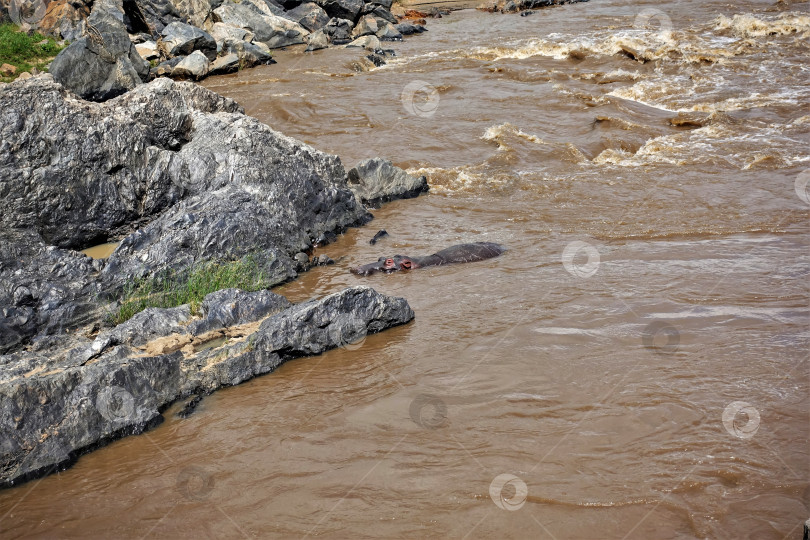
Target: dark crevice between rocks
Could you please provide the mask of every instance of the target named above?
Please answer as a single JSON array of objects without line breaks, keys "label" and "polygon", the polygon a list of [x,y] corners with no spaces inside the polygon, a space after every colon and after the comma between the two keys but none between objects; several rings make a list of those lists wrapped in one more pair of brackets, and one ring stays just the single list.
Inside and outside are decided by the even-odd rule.
[{"label": "dark crevice between rocks", "polygon": [[131,34],[145,33],[153,36],[153,32],[146,20],[146,18],[141,11],[135,0],[124,0],[123,2],[124,20],[128,33]]}]

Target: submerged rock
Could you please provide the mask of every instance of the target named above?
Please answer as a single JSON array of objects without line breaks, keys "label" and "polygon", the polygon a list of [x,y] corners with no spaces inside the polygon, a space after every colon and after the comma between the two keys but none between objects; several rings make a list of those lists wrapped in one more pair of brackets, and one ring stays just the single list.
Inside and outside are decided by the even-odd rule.
[{"label": "submerged rock", "polygon": [[[221,335],[232,338],[214,347],[189,335],[183,323],[187,318],[188,307],[147,311],[139,318],[73,350],[44,356],[35,351],[0,357],[0,463],[0,486],[5,487],[58,470],[71,464],[81,454],[128,434],[137,434],[162,421],[161,413],[171,402],[240,383],[273,370],[286,361],[354,343],[368,335],[409,322],[415,315],[404,299],[385,296],[367,287],[356,287],[276,312],[283,306],[264,293],[224,291],[206,298],[207,319],[226,324],[255,319],[276,311],[258,326],[232,327]],[[141,324],[152,330],[148,335],[134,330]]]},{"label": "submerged rock", "polygon": [[348,172],[349,186],[363,204],[372,207],[378,207],[381,203],[399,199],[412,198],[430,190],[425,176],[415,177],[408,174],[403,170],[394,166],[390,161],[379,158],[372,158],[360,163]]}]

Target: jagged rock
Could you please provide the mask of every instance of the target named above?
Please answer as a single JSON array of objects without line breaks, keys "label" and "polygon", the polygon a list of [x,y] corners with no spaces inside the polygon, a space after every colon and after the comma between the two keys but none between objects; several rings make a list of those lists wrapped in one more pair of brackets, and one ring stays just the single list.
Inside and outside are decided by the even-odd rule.
[{"label": "jagged rock", "polygon": [[233,26],[250,30],[255,35],[254,40],[265,43],[272,49],[303,43],[305,38],[309,33],[303,26],[282,17],[270,14],[262,14],[256,7],[250,8],[251,4],[236,4],[229,0],[221,6],[215,9],[213,13],[216,21]]},{"label": "jagged rock", "polygon": [[380,41],[375,35],[366,36],[360,37],[351,42],[344,46],[349,47],[353,47],[364,48],[368,50],[375,51],[381,49]]},{"label": "jagged rock", "polygon": [[240,64],[240,60],[238,55],[234,53],[229,53],[218,58],[211,64],[209,73],[212,75],[225,74],[233,73],[239,70]]},{"label": "jagged rock", "polygon": [[377,54],[370,54],[365,57],[376,67],[380,67],[386,64],[386,63],[385,59],[381,56]]},{"label": "jagged rock", "polygon": [[286,18],[299,24],[311,32],[315,32],[323,27],[329,22],[330,18],[328,14],[319,6],[312,2],[307,2],[301,4],[283,15]]},{"label": "jagged rock", "polygon": [[[178,10],[172,0],[137,0],[136,4],[147,23],[149,29],[148,33],[152,34],[155,38],[159,36],[164,27],[173,22],[190,22],[195,23],[191,19],[182,15]],[[199,27],[204,22],[197,21]]]},{"label": "jagged rock", "polygon": [[323,29],[317,31],[310,34],[307,38],[307,43],[308,45],[305,52],[309,52],[313,51],[327,48],[329,44],[329,37]]},{"label": "jagged rock", "polygon": [[379,29],[376,33],[376,36],[382,41],[402,41],[402,35],[396,28],[393,24],[389,23],[385,23],[384,25],[380,25]]},{"label": "jagged rock", "polygon": [[363,0],[316,0],[315,3],[319,5],[332,18],[346,19],[350,21],[356,21],[364,5]]},{"label": "jagged rock", "polygon": [[207,76],[210,70],[210,60],[200,51],[194,51],[175,66],[170,75],[175,78],[199,80]]},{"label": "jagged rock", "polygon": [[212,9],[220,4],[218,0],[171,0],[177,13],[182,20],[198,28],[203,28],[210,15]]},{"label": "jagged rock", "polygon": [[354,25],[351,21],[344,19],[332,18],[323,29],[324,33],[326,33],[331,43],[338,45],[348,43],[351,41],[351,33]]},{"label": "jagged rock", "polygon": [[86,99],[101,101],[114,97],[132,89],[149,78],[149,65],[138,53],[130,39],[123,21],[123,14],[113,0],[103,0],[95,5],[93,11],[87,20],[88,35],[72,43],[55,58],[49,69],[55,80],[76,94]]},{"label": "jagged rock", "polygon": [[253,9],[257,9],[260,14],[273,15],[283,17],[286,11],[285,7],[280,3],[274,0],[241,0],[241,3]]},{"label": "jagged rock", "polygon": [[54,0],[48,4],[46,13],[37,26],[38,31],[42,34],[69,41],[76,41],[82,37],[83,24],[91,12],[92,3],[88,4],[80,0]]},{"label": "jagged rock", "polygon": [[[189,347],[193,342],[186,328],[178,328],[188,307],[171,310],[153,310],[136,322],[156,329],[177,343],[156,347],[154,342],[139,350],[137,343],[153,338],[139,335],[135,323],[116,328],[102,338],[67,352],[50,351],[47,355],[33,351],[0,357],[0,433],[5,434],[0,439],[0,486],[7,487],[70,465],[79,455],[117,438],[141,432],[162,421],[161,411],[174,401],[243,382],[259,375],[271,372],[286,361],[354,343],[366,336],[411,321],[415,315],[404,299],[386,296],[366,287],[353,287],[320,299],[290,307],[265,319],[255,331],[242,335],[235,332],[233,341],[212,349]],[[208,314],[220,323],[254,318],[283,306],[270,298],[233,291],[221,291],[209,301]],[[48,365],[48,370],[31,373],[35,368]],[[92,353],[90,362],[86,348]]]},{"label": "jagged rock", "polygon": [[224,42],[227,40],[231,40],[252,42],[254,38],[254,34],[246,29],[230,26],[220,22],[212,24],[211,33],[217,44],[217,51],[222,52]]},{"label": "jagged rock", "polygon": [[190,25],[178,22],[173,22],[165,27],[162,31],[161,47],[169,57],[190,55],[194,51],[199,51],[205,55],[209,61],[213,61],[217,55],[217,45],[215,39],[208,33],[200,29]]},{"label": "jagged rock", "polygon": [[370,13],[376,17],[392,24],[396,25],[399,21],[392,13],[385,8],[380,6],[376,6]]},{"label": "jagged rock", "polygon": [[379,26],[375,17],[366,15],[360,18],[351,33],[351,38],[356,38],[368,35],[376,35],[379,30]]},{"label": "jagged rock", "polygon": [[[320,236],[371,219],[347,188],[345,171],[340,160],[280,134],[245,114],[236,103],[196,85],[161,78],[110,101],[98,104],[77,100],[47,75],[0,86],[0,195],[6,204],[0,216],[0,247],[11,251],[0,253],[0,324],[16,337],[6,351],[32,339],[77,328],[101,320],[107,297],[134,279],[168,270],[187,271],[195,262],[232,260],[258,253],[269,283],[280,283],[295,277],[294,254],[309,249]],[[82,249],[128,233],[109,260],[95,261],[66,248]]]},{"label": "jagged rock", "polygon": [[396,29],[403,35],[411,35],[428,31],[424,26],[413,24],[408,22],[404,22],[396,25]]},{"label": "jagged rock", "polygon": [[348,172],[349,186],[363,204],[373,207],[388,201],[415,197],[429,189],[425,176],[417,177],[411,176],[401,169],[392,165],[390,161],[379,158],[372,158],[360,163]]},{"label": "jagged rock", "polygon": [[250,43],[246,41],[240,41],[227,39],[223,44],[223,52],[227,54],[232,53],[238,56],[241,67],[246,68],[258,65],[270,64],[274,63],[269,47],[263,43]]}]

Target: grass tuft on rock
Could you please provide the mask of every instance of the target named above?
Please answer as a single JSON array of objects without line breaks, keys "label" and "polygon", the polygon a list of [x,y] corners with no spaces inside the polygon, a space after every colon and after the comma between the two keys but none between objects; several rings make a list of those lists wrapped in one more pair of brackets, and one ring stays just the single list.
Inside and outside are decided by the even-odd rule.
[{"label": "grass tuft on rock", "polygon": [[139,279],[125,287],[119,300],[119,308],[112,316],[112,324],[121,324],[140,312],[150,307],[169,308],[189,304],[193,314],[199,314],[200,304],[206,295],[219,290],[229,288],[238,288],[249,292],[269,288],[271,284],[255,255],[250,255],[238,260],[225,262],[209,262],[201,263],[182,273],[167,272],[157,277]]},{"label": "grass tuft on rock", "polygon": [[10,77],[0,77],[0,81],[9,82],[22,72],[29,72],[34,68],[43,71],[47,71],[47,66],[52,60],[64,47],[59,45],[53,38],[46,38],[37,32],[29,34],[19,29],[16,25],[10,23],[0,24],[0,65],[9,64],[17,68],[17,73]]}]

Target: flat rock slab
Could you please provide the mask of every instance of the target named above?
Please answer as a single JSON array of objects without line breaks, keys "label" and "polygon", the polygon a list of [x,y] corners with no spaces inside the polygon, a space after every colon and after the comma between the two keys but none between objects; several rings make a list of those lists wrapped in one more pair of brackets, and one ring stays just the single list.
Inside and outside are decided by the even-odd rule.
[{"label": "flat rock slab", "polygon": [[[163,420],[160,412],[175,401],[194,394],[210,392],[224,386],[235,385],[262,374],[269,373],[287,360],[321,353],[334,348],[357,343],[368,335],[411,321],[415,315],[404,299],[386,296],[366,287],[353,287],[323,298],[289,307],[271,293],[218,292],[206,299],[208,311],[218,322],[243,322],[274,312],[264,320],[227,329],[220,334],[231,339],[217,347],[197,347],[184,324],[189,318],[187,306],[165,310],[153,310],[90,343],[44,359],[34,351],[0,357],[0,487],[7,487],[69,466],[78,456],[123,436],[139,433]],[[153,353],[160,341],[164,344],[160,354]]]}]

